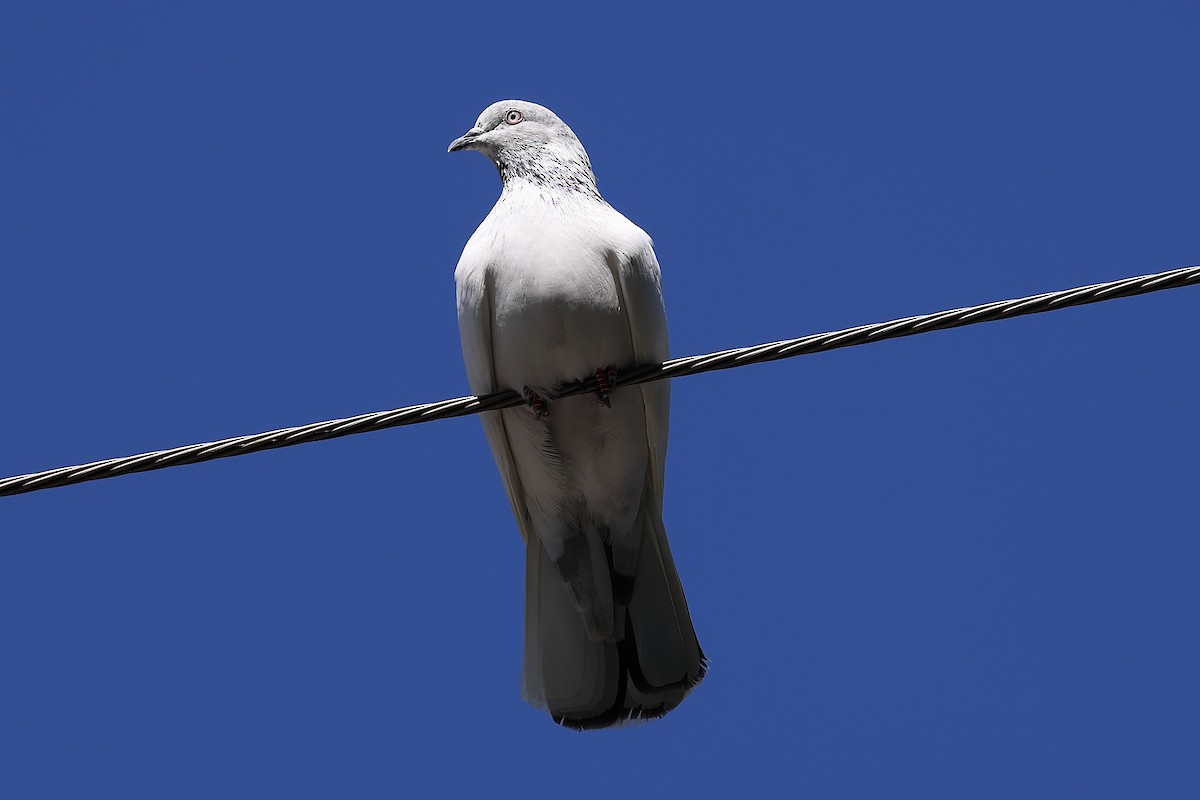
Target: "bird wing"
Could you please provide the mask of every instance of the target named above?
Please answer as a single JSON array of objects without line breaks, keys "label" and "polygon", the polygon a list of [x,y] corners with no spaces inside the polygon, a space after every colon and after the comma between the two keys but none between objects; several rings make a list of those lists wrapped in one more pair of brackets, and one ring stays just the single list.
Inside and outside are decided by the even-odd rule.
[{"label": "bird wing", "polygon": [[[638,365],[662,362],[669,357],[669,342],[661,282],[661,271],[650,241],[647,236],[644,245],[628,253],[610,253],[609,263],[617,285],[629,327],[635,359]],[[670,388],[668,380],[639,384],[645,410],[647,435],[655,496],[661,508],[664,485],[665,465],[669,427]]]},{"label": "bird wing", "polygon": [[[492,338],[493,317],[492,312],[493,282],[487,269],[461,270],[462,276],[458,282],[458,318],[461,341],[469,384],[473,393],[481,395],[500,390],[495,377]],[[519,475],[516,468],[503,411],[489,411],[480,415],[481,422],[523,539],[528,541],[533,532]]]}]

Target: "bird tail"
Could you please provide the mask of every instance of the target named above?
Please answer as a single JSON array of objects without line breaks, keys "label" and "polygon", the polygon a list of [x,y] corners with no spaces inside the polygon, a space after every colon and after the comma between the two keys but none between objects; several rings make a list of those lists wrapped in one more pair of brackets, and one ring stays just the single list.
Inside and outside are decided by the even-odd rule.
[{"label": "bird tail", "polygon": [[628,720],[659,718],[677,706],[706,673],[707,662],[698,643],[664,529],[658,504],[646,495],[636,525],[640,527],[642,539],[624,624],[612,640],[590,639],[583,616],[573,603],[570,593],[536,535],[527,538],[525,644],[522,690],[527,702],[547,710],[558,723],[578,729],[605,728]]}]

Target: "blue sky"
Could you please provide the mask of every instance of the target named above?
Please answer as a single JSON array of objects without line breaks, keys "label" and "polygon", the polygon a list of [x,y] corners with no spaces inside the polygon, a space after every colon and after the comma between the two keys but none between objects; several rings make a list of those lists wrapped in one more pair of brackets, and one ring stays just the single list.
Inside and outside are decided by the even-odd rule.
[{"label": "blue sky", "polygon": [[[1200,537],[1197,523],[1200,289],[1192,288],[676,381],[665,519],[711,674],[667,719],[633,729],[577,735],[520,702],[522,547],[476,419],[436,423],[0,500],[0,792],[9,797],[380,797],[444,795],[922,797],[1195,797],[1200,791]],[[799,7],[668,5],[458,4],[430,11],[389,4],[45,4],[0,11],[0,333],[5,344],[0,474],[8,475],[465,394],[451,280],[460,249],[499,193],[496,171],[477,155],[444,153],[489,102],[517,96],[553,107],[587,145],[604,196],[653,236],[664,271],[674,355],[686,355],[1200,263],[1200,78],[1194,61],[1200,14],[1195,3],[806,3]]]}]

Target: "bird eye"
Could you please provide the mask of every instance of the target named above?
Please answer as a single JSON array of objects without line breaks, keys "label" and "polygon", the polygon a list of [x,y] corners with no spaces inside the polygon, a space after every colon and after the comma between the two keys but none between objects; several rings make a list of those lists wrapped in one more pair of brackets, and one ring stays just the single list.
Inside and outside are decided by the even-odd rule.
[{"label": "bird eye", "polygon": [[505,118],[506,124],[514,125],[522,121],[523,117],[520,111],[514,109],[508,111]]}]

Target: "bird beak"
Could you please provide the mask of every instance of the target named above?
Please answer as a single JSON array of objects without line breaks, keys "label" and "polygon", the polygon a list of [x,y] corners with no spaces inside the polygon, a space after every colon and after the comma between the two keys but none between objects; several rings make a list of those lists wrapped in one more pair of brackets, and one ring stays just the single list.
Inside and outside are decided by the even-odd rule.
[{"label": "bird beak", "polygon": [[484,132],[482,128],[474,127],[463,135],[450,143],[447,152],[455,152],[461,150],[470,148],[473,142]]}]

